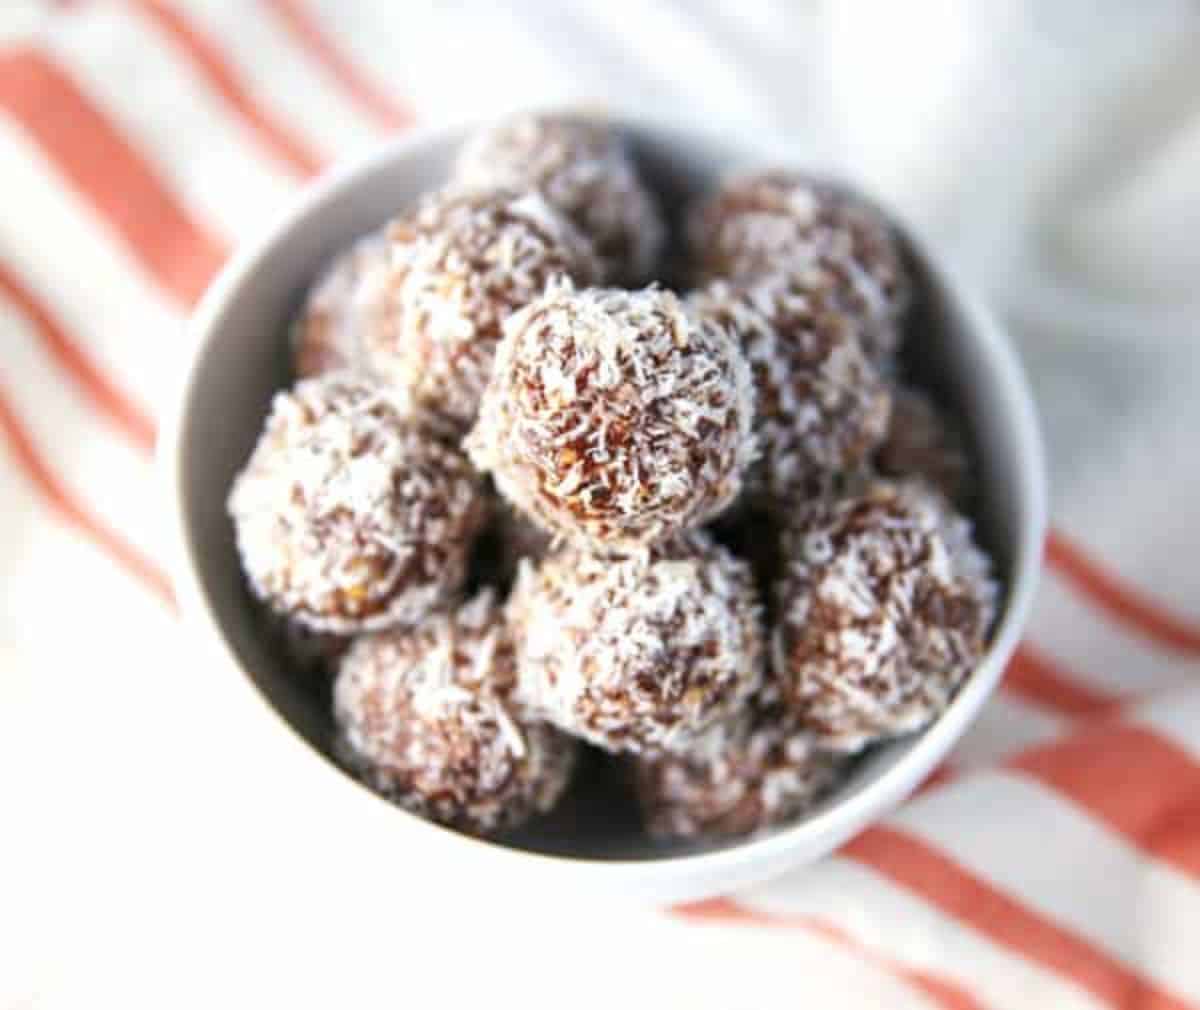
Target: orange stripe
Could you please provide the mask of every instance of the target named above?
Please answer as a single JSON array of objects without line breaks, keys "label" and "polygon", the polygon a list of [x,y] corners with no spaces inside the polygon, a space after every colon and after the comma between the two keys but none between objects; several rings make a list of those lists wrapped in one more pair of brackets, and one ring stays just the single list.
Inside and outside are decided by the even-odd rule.
[{"label": "orange stripe", "polygon": [[109,555],[117,563],[173,607],[174,601],[169,581],[155,565],[113,531],[89,513],[53,472],[39,452],[4,395],[0,391],[0,431],[5,437],[19,466],[31,483],[63,521],[74,527]]},{"label": "orange stripe", "polygon": [[983,1010],[983,1005],[962,987],[923,970],[909,967],[895,960],[872,952],[843,930],[826,921],[810,917],[770,915],[750,908],[730,898],[717,898],[678,906],[673,909],[674,913],[688,919],[775,928],[782,927],[803,929],[858,954],[919,991],[946,1010]]},{"label": "orange stripe", "polygon": [[939,908],[950,917],[1034,962],[1071,980],[1116,1007],[1143,1010],[1183,1010],[1189,1005],[1086,941],[1049,920],[985,882],[931,846],[897,830],[877,826],[860,835],[841,850],[841,854],[864,865]]},{"label": "orange stripe", "polygon": [[1046,561],[1096,605],[1113,617],[1163,646],[1185,653],[1200,654],[1200,628],[1168,613],[1146,597],[1124,584],[1119,579],[1058,532],[1052,531],[1046,543]]},{"label": "orange stripe", "polygon": [[55,165],[64,180],[104,218],[161,286],[184,302],[193,302],[224,260],[224,249],[179,204],[142,158],[72,82],[45,57],[31,49],[14,48],[0,54],[0,105],[20,123]]},{"label": "orange stripe", "polygon": [[226,255],[222,245],[193,220],[146,162],[68,77],[37,51],[18,47],[0,53],[0,106],[15,118],[55,165],[63,180],[89,203],[105,219],[147,271],[171,294],[188,304],[196,300]]},{"label": "orange stripe", "polygon": [[146,15],[186,54],[209,85],[229,106],[270,152],[301,177],[312,176],[321,170],[323,160],[280,124],[272,120],[256,103],[214,44],[193,28],[180,13],[163,0],[129,0],[132,4]]},{"label": "orange stripe", "polygon": [[1018,648],[1006,671],[1003,683],[1005,689],[1027,701],[1071,718],[1086,718],[1108,713],[1120,707],[1120,699],[1086,686],[1078,679],[1062,672],[1057,666],[1031,648],[1027,643]]},{"label": "orange stripe", "polygon": [[9,270],[0,264],[0,293],[8,297],[33,325],[46,349],[79,386],[98,409],[104,414],[139,448],[148,454],[153,452],[155,437],[155,424],[105,374],[102,368],[66,332],[41,301]]},{"label": "orange stripe", "polygon": [[322,30],[300,0],[265,0],[294,38],[363,111],[375,119],[379,125],[389,130],[398,130],[411,124],[414,118],[411,112],[375,86],[342,54]]},{"label": "orange stripe", "polygon": [[[1188,754],[1147,728],[1113,721],[1045,746],[1033,748],[1014,759],[1009,765],[1029,775],[1086,809],[1142,850],[1192,876],[1200,877],[1200,766]],[[1180,841],[1189,837],[1192,844],[1181,847]],[[1191,836],[1180,830],[1188,826]]]},{"label": "orange stripe", "polygon": [[808,925],[811,930],[827,937],[833,942],[861,952],[867,958],[890,970],[947,1010],[983,1010],[983,1004],[960,985],[921,969],[909,967],[898,961],[866,950],[849,934],[830,923],[816,920]]},{"label": "orange stripe", "polygon": [[[1056,741],[1032,747],[1004,761],[1001,767],[1023,772],[1084,809],[1125,837],[1132,845],[1187,874],[1200,878],[1200,764],[1192,756],[1148,728],[1113,720],[1105,720]],[[943,763],[920,785],[913,797],[958,779],[959,773]]]}]

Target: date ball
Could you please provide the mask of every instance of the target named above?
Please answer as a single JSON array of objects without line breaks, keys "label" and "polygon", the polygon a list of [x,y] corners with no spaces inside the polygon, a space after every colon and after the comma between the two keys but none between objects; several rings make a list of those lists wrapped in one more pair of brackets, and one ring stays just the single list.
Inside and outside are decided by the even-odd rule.
[{"label": "date ball", "polygon": [[603,264],[604,280],[614,284],[641,284],[651,279],[665,243],[666,228],[657,203],[642,181],[619,133],[601,121],[580,117],[526,113],[480,131],[465,144],[456,164],[456,178],[470,185],[537,189],[592,241]]},{"label": "date ball", "polygon": [[573,548],[548,557],[539,568],[522,567],[507,610],[518,657],[518,696],[531,712],[608,751],[640,753],[676,750],[712,724],[731,715],[760,684],[763,649],[760,608],[748,566],[701,535],[695,534],[626,558],[607,559]]},{"label": "date ball", "polygon": [[802,508],[784,539],[786,570],[777,586],[778,620],[772,643],[772,666],[784,700],[821,746],[851,753],[875,741],[921,729],[945,708],[960,683],[981,658],[996,605],[987,557],[972,543],[968,521],[952,513],[942,497],[922,484],[876,481],[852,497],[814,501]]},{"label": "date ball", "polygon": [[827,475],[852,469],[865,462],[887,433],[891,404],[890,392],[875,364],[863,349],[850,318],[818,294],[780,277],[737,287],[717,280],[689,298],[694,313],[730,331],[739,341],[752,370],[757,402],[754,431],[760,456],[751,473],[751,490],[768,510],[788,511],[800,497]]},{"label": "date ball", "polygon": [[740,492],[744,470],[753,454],[752,426],[754,399],[750,370],[734,339],[722,327],[690,315],[672,293],[652,288],[634,292],[612,289],[573,290],[560,286],[508,319],[492,381],[485,392],[478,422],[466,444],[476,465],[492,474],[501,493],[548,530],[574,542],[612,549],[637,549],[700,523],[724,509]]},{"label": "date ball", "polygon": [[688,242],[695,280],[701,284],[717,278],[744,283],[772,275],[786,275],[852,317],[867,354],[877,357],[896,350],[901,338],[899,323],[910,299],[910,284],[899,249],[888,222],[878,210],[839,186],[792,172],[772,171],[733,178],[697,207],[688,219]]},{"label": "date ball", "polygon": [[390,271],[387,240],[381,230],[362,238],[334,257],[308,294],[291,330],[293,373],[297,378],[309,378],[339,370],[364,367],[364,333],[380,325]]},{"label": "date ball", "polygon": [[387,229],[391,276],[387,284],[382,324],[364,331],[364,358],[368,368],[405,389],[416,404],[465,428],[474,419],[482,390],[489,379],[503,319],[538,296],[552,280],[568,277],[585,285],[597,279],[599,268],[589,242],[536,192],[455,189],[441,191],[424,200],[412,215],[395,220]]},{"label": "date ball", "polygon": [[462,582],[470,545],[485,513],[479,482],[463,454],[438,439],[385,388],[366,378],[342,372],[300,382],[292,391],[276,394],[262,434],[247,464],[235,480],[228,503],[245,572],[255,593],[274,609],[317,631],[347,634],[420,619]]},{"label": "date ball", "polygon": [[875,456],[876,469],[884,476],[898,478],[916,477],[924,480],[951,502],[961,502],[968,495],[970,482],[970,467],[967,453],[959,430],[925,393],[911,387],[897,386],[892,393],[893,407],[887,433]]},{"label": "date ball", "polygon": [[514,680],[513,656],[500,613],[490,594],[484,593],[456,610],[431,616],[416,627],[392,629],[358,639],[342,661],[334,689],[334,706],[343,758],[368,785],[411,812],[471,833],[488,834],[516,826],[532,816],[549,810],[566,788],[576,758],[576,744],[551,727],[519,717],[509,699]]},{"label": "date ball", "polygon": [[845,771],[847,759],[816,748],[812,736],[787,709],[777,704],[752,704],[745,712],[708,731],[684,753],[634,759],[634,780],[646,830],[654,837],[692,839],[746,836],[798,816],[827,794]]}]

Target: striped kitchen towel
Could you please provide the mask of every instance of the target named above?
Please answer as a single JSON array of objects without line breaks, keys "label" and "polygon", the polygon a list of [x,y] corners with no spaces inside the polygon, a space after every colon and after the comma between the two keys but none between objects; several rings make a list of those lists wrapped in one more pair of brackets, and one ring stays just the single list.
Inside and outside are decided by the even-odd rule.
[{"label": "striped kitchen towel", "polygon": [[[764,105],[719,54],[746,51],[763,24],[711,13],[697,24],[688,5],[646,5],[640,31],[619,35],[598,4],[539,5],[522,14],[485,3],[428,7],[310,0],[7,0],[0,11],[0,565],[0,1007],[253,1005],[403,1002],[413,978],[484,996],[510,983],[534,1003],[612,1003],[711,1006],[1170,1008],[1200,1005],[1200,575],[1192,525],[1200,500],[1190,396],[1147,405],[1103,459],[1059,493],[1043,588],[1028,635],[997,694],[943,771],[910,802],[819,866],[738,894],[659,913],[576,910],[567,923],[524,908],[493,912],[434,901],[381,911],[345,868],[314,875],[323,847],[281,816],[235,824],[235,810],[254,816],[263,794],[236,796],[241,744],[182,644],[162,563],[160,503],[152,474],[156,400],[185,349],[185,316],[234,245],[264,225],[321,168],[415,122],[553,100],[670,98],[659,42],[727,115],[761,115]],[[1181,351],[1174,382],[1200,371]]]}]

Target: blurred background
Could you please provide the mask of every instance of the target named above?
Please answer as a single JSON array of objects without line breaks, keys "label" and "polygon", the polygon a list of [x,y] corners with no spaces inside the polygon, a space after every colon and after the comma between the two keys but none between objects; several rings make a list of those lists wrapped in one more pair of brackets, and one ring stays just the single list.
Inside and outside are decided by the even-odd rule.
[{"label": "blurred background", "polygon": [[[0,1007],[84,1006],[122,998],[179,1005],[229,998],[225,977],[262,1002],[294,964],[325,950],[313,937],[356,929],[340,883],[303,875],[317,855],[293,834],[308,830],[300,797],[284,803],[265,769],[247,773],[233,723],[204,707],[168,607],[151,458],[156,406],[183,355],[185,315],[229,250],[270,222],[312,175],[416,124],[492,117],[515,107],[575,102],[699,122],[733,132],[786,131],[818,161],[864,181],[925,230],[1009,322],[1035,385],[1051,453],[1056,524],[1097,555],[1116,561],[1129,587],[1200,626],[1200,575],[1192,520],[1200,500],[1200,402],[1200,7],[1184,0],[765,0],[626,3],[596,0],[502,4],[473,0],[413,4],[336,0],[0,0],[0,513],[0,810],[0,891]],[[397,950],[369,930],[360,947],[330,955],[319,981],[286,985],[297,1000],[373,994]],[[751,966],[780,954],[828,973],[810,991],[837,994],[854,974],[795,941],[718,938],[700,931],[697,948]],[[697,958],[690,993],[705,1004],[733,1006],[749,991]],[[468,897],[438,895],[429,883],[422,915],[449,937],[477,912]],[[678,939],[663,926],[618,920],[631,961],[653,968],[653,951]],[[1171,684],[1195,675],[1199,647],[1171,649]],[[1072,610],[1048,608],[1036,633],[1060,643]],[[1162,936],[1188,921],[1152,903],[1137,906]],[[220,972],[174,991],[209,945]],[[246,837],[238,813],[254,825],[266,802],[278,829],[271,837]],[[1152,966],[1162,961],[1150,940],[1134,935],[1127,957]],[[566,953],[550,974],[568,986],[587,962]],[[1140,678],[1151,665],[1136,649],[1112,647]],[[917,959],[949,956],[931,931]],[[146,944],[140,974],[127,972],[130,945]],[[431,961],[452,975],[461,964],[443,948]],[[513,954],[490,951],[489,970],[504,971]],[[506,928],[499,912],[470,943]],[[1049,1005],[1045,990],[1030,989],[1030,1006]]]},{"label": "blurred background", "polygon": [[[228,182],[255,196],[232,224],[232,238],[255,231],[286,198],[296,165],[307,171],[360,150],[391,124],[388,103],[416,122],[492,116],[506,108],[561,101],[639,109],[726,125],[731,131],[786,130],[809,145],[814,157],[862,178],[928,229],[1009,315],[1035,362],[1061,490],[1094,459],[1103,466],[1122,431],[1136,442],[1138,413],[1170,394],[1161,384],[1191,388],[1178,359],[1196,343],[1197,197],[1194,181],[1200,164],[1200,88],[1195,62],[1200,26],[1194,3],[1156,0],[1133,5],[1115,0],[925,0],[899,6],[873,0],[625,3],[602,0],[509,4],[447,0],[397,11],[392,4],[306,0],[303,16],[317,19],[359,82],[388,96],[381,109],[358,104],[296,32],[296,3],[179,0],[169,3],[98,0],[7,0],[0,12],[0,32],[14,41],[37,39],[94,97],[117,102],[109,114],[139,130],[172,132],[177,154],[170,173],[185,199]],[[266,153],[272,179],[237,171],[242,149]],[[263,127],[301,150],[264,150]],[[203,47],[218,38],[218,54]]]}]

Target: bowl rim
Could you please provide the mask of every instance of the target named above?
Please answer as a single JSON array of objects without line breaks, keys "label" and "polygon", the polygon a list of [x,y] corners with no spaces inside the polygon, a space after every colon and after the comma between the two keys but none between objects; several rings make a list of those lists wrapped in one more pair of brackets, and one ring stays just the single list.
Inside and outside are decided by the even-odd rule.
[{"label": "bowl rim", "polygon": [[[156,453],[162,493],[169,509],[168,566],[185,630],[219,666],[228,667],[254,702],[284,733],[271,734],[297,759],[354,788],[363,814],[385,807],[399,815],[390,819],[407,842],[439,845],[443,858],[451,851],[489,861],[490,873],[537,865],[548,870],[588,875],[598,891],[658,889],[695,878],[732,879],[756,866],[787,867],[789,853],[808,850],[824,853],[904,800],[963,733],[992,692],[1017,645],[1036,592],[1048,519],[1048,484],[1044,449],[1031,388],[1010,339],[973,289],[933,249],[919,228],[841,168],[837,174],[884,209],[925,263],[933,264],[977,341],[1004,394],[1004,411],[1025,480],[1023,511],[1017,527],[1005,606],[986,653],[945,711],[912,744],[908,752],[858,792],[791,825],[708,850],[642,858],[594,858],[529,850],[453,831],[388,803],[349,777],[309,743],[273,705],[239,661],[205,593],[193,553],[184,491],[186,464],[184,439],[196,380],[213,331],[234,296],[277,244],[313,212],[372,174],[420,149],[460,137],[471,123],[458,121],[415,127],[338,166],[300,192],[269,225],[235,251],[208,288],[189,318],[186,357],[167,389]],[[633,113],[607,116],[616,126],[659,136],[688,136],[710,144],[722,141],[718,130]],[[812,167],[783,136],[747,146],[759,157],[776,151],[796,164]]]}]

